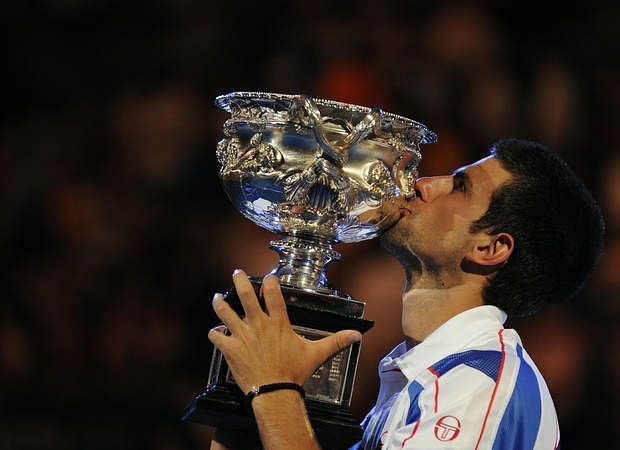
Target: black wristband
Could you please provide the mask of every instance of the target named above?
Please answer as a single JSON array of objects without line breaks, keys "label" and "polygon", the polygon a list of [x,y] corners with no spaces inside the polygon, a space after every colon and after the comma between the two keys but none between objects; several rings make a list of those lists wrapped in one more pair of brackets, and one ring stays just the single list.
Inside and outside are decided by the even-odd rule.
[{"label": "black wristband", "polygon": [[295,390],[299,392],[303,400],[305,396],[305,391],[302,386],[295,383],[287,382],[281,382],[277,383],[268,384],[257,387],[258,386],[253,386],[251,390],[246,394],[246,405],[248,409],[251,409],[251,403],[254,398],[259,395],[270,392],[278,390]]}]

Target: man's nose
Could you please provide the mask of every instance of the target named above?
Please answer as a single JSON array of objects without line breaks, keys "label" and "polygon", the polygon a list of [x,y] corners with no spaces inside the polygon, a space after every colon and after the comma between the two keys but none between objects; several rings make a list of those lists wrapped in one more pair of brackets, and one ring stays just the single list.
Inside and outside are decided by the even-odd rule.
[{"label": "man's nose", "polygon": [[439,197],[447,194],[451,192],[453,187],[453,177],[449,175],[445,176],[425,177],[420,178],[416,181],[415,188],[420,192],[420,196],[423,201],[428,203],[432,202]]}]

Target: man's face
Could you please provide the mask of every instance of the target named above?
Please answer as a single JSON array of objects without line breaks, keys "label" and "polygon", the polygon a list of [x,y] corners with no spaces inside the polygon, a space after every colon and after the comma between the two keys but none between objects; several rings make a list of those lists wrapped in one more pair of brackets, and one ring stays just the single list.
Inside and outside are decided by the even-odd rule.
[{"label": "man's face", "polygon": [[474,244],[474,236],[470,232],[470,225],[487,211],[493,192],[511,178],[510,173],[503,168],[495,157],[487,157],[475,163],[456,170],[452,175],[420,178],[416,183],[417,197],[407,202],[402,211],[403,218],[382,237],[383,246],[391,253],[407,268],[417,260],[425,267],[431,270],[456,270]]}]

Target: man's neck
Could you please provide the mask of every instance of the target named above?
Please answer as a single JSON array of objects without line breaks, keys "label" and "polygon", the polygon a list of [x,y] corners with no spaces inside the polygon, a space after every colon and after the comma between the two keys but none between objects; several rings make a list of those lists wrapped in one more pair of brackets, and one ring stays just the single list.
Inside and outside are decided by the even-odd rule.
[{"label": "man's neck", "polygon": [[458,284],[453,284],[441,282],[415,282],[408,285],[402,299],[403,303],[402,324],[404,334],[409,345],[415,345],[423,340],[436,329],[451,318],[464,311],[484,304],[482,296],[482,285],[472,280],[464,280]]}]

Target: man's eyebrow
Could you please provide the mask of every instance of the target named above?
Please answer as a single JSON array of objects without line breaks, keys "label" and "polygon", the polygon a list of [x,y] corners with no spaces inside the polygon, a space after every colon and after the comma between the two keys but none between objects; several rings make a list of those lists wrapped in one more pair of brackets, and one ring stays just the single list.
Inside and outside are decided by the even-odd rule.
[{"label": "man's eyebrow", "polygon": [[466,188],[466,191],[470,192],[472,188],[472,184],[471,179],[467,173],[464,168],[459,168],[453,172],[452,176],[457,179],[463,182]]}]

